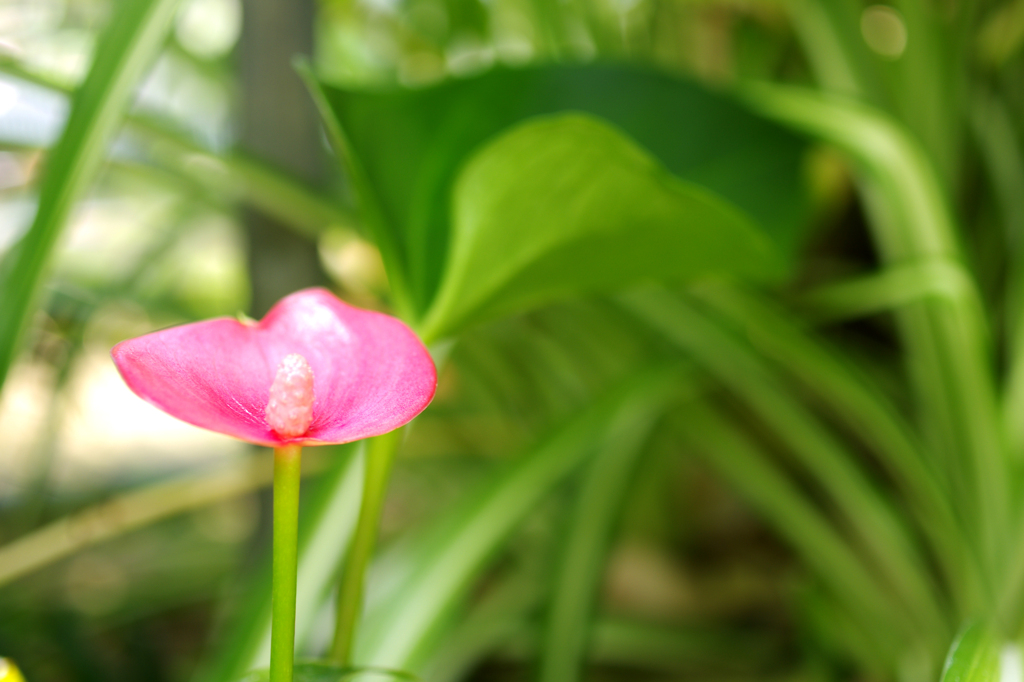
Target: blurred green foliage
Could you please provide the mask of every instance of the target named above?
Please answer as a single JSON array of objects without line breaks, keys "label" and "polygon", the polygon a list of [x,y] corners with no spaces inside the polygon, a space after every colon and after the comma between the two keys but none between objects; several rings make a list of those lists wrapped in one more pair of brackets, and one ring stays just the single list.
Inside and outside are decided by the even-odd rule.
[{"label": "blurred green foliage", "polygon": [[[1021,469],[1024,446],[1024,280],[1020,249],[1024,218],[1024,3],[830,0],[323,0],[316,7],[314,52],[298,68],[321,115],[333,172],[317,185],[240,145],[242,118],[238,102],[248,4],[232,0],[13,0],[0,9],[0,383],[6,378],[0,410],[0,577],[0,654],[16,661],[28,680],[235,680],[267,663],[266,471],[252,473],[236,446],[163,430],[103,387],[96,361],[115,341],[156,327],[248,309],[251,290],[281,273],[246,266],[265,244],[252,213],[273,218],[318,254],[324,277],[350,302],[399,314],[430,341],[442,374],[436,402],[408,429],[381,524],[385,544],[373,568],[355,662],[434,680],[794,679],[989,680],[1019,676],[1024,612]],[[331,590],[355,520],[362,452],[350,446],[310,457],[302,527],[298,637],[301,655],[318,659],[330,642]]]}]

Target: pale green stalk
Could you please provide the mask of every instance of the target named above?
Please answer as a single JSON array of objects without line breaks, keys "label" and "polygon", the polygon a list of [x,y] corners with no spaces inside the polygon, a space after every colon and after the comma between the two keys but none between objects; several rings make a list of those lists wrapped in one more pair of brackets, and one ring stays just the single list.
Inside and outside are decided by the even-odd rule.
[{"label": "pale green stalk", "polygon": [[272,602],[272,629],[270,671],[270,682],[291,682],[294,654],[297,575],[297,545],[299,498],[301,471],[301,445],[287,445],[274,449],[273,522]]},{"label": "pale green stalk", "polygon": [[400,442],[402,430],[398,429],[387,434],[372,439],[365,453],[363,493],[359,517],[339,583],[334,639],[329,652],[329,658],[337,664],[345,666],[350,665],[353,644],[363,605],[365,574],[374,550],[381,513],[395,453]]}]

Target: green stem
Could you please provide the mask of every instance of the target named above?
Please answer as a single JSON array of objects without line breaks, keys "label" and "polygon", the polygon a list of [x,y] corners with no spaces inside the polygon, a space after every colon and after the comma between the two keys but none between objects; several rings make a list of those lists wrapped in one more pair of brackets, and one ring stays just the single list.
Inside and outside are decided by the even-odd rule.
[{"label": "green stem", "polygon": [[364,488],[359,517],[339,584],[336,625],[334,638],[329,654],[330,660],[341,665],[350,665],[354,637],[362,607],[365,573],[375,546],[381,511],[394,457],[400,438],[401,430],[399,429],[370,440],[365,457]]},{"label": "green stem", "polygon": [[294,652],[297,578],[297,542],[301,460],[301,446],[289,445],[274,449],[273,518],[272,606],[270,682],[291,682]]}]

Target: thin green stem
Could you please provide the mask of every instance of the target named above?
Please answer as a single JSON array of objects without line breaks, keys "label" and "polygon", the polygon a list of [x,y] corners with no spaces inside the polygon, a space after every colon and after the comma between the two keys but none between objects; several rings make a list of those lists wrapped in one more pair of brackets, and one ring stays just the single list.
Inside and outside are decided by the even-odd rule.
[{"label": "thin green stem", "polygon": [[299,497],[301,469],[301,446],[289,445],[274,449],[273,518],[272,604],[271,656],[270,661],[270,682],[291,682],[294,652],[297,579],[297,544]]},{"label": "thin green stem", "polygon": [[376,542],[379,520],[394,457],[400,439],[401,429],[370,440],[365,457],[365,469],[363,494],[358,522],[339,584],[336,625],[334,638],[329,654],[330,660],[341,665],[349,665],[351,661],[352,646],[362,607],[365,574]]}]

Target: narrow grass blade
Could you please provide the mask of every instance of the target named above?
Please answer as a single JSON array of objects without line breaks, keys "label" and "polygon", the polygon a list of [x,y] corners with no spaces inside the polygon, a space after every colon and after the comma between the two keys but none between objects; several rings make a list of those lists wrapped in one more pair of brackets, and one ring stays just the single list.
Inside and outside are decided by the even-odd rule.
[{"label": "narrow grass blade", "polygon": [[955,223],[936,172],[909,132],[880,112],[855,102],[795,88],[761,84],[748,88],[748,103],[764,114],[837,146],[855,160],[863,172],[863,190],[876,244],[886,264],[941,262],[963,270],[963,280],[973,285],[953,298],[927,299],[901,310],[898,319],[930,446],[943,455],[951,480],[968,482],[958,492],[957,506],[968,519],[987,578],[993,585],[1003,580],[1010,527],[1010,461],[995,393],[989,333],[980,298],[958,250]]},{"label": "narrow grass blade", "polygon": [[937,259],[925,262],[890,266],[878,272],[824,285],[813,290],[804,297],[802,303],[808,307],[812,319],[821,322],[835,322],[860,318],[894,311],[931,297],[939,301],[946,299],[954,300],[965,295],[971,295],[974,285],[960,264]]},{"label": "narrow grass blade", "polygon": [[[1016,251],[1024,238],[1024,155],[1021,137],[1017,132],[1013,115],[1007,106],[995,95],[983,91],[975,94],[970,119],[972,130],[1005,226],[1005,238],[1008,249]],[[1004,311],[1008,315],[1006,339],[1010,363],[1004,390],[1003,412],[1011,451],[1020,459],[1024,454],[1024,267],[1018,258],[1009,258]],[[1019,19],[1024,21],[1024,2],[1017,2]]]},{"label": "narrow grass blade", "polygon": [[854,456],[819,419],[796,400],[771,369],[758,359],[748,346],[693,306],[665,291],[643,291],[621,296],[627,308],[677,346],[720,380],[769,426],[828,495],[861,544],[870,554],[872,562],[878,566],[933,645],[949,640],[943,611],[936,602],[933,580],[902,518],[897,514],[875,482],[866,475]]},{"label": "narrow grass blade", "polygon": [[423,679],[433,682],[455,682],[465,679],[472,668],[490,655],[535,629],[534,620],[530,616],[539,605],[543,594],[543,583],[533,571],[519,569],[496,586],[491,588],[486,595],[459,617],[457,623],[446,632],[421,665]]},{"label": "narrow grass blade", "polygon": [[[720,674],[727,679],[769,679],[785,660],[785,650],[780,638],[753,629],[724,627],[713,625],[677,625],[618,616],[597,616],[592,623],[592,640],[587,659],[590,663],[645,672],[643,680],[651,673],[677,678],[718,679]],[[471,614],[457,630],[460,640],[450,639],[455,646],[441,654],[447,656],[422,677],[430,682],[456,682],[467,678],[467,673],[487,656],[500,661],[531,662],[536,660],[541,639],[535,622],[525,614],[525,608],[509,608],[499,613]],[[536,606],[533,601],[522,606]]]},{"label": "narrow grass blade", "polygon": [[[880,55],[868,46],[864,31],[864,4],[851,0],[835,0],[825,3],[803,0],[787,0],[789,13],[800,42],[806,50],[818,83],[826,90],[854,96],[901,117],[920,142],[928,151],[947,186],[952,183],[960,139],[956,116],[951,116],[956,88],[949,84],[958,80],[951,72],[960,62],[962,55],[950,56],[950,52],[960,46],[944,34],[946,21],[936,21],[933,8],[927,0],[897,0],[893,3],[901,14],[899,19],[912,39],[905,44],[897,59]],[[970,3],[958,9],[960,17],[947,23],[960,23],[968,31],[972,25]]]},{"label": "narrow grass blade", "polygon": [[580,679],[587,652],[599,583],[604,572],[607,550],[628,487],[658,413],[650,406],[637,402],[628,413],[617,415],[617,422],[609,425],[607,438],[584,471],[564,532],[565,544],[555,572],[540,658],[538,680],[542,682],[573,682]]},{"label": "narrow grass blade", "polygon": [[[962,553],[966,541],[960,520],[953,509],[949,492],[927,460],[927,455],[912,428],[902,419],[896,406],[848,361],[806,332],[792,319],[755,295],[733,287],[708,287],[697,292],[701,299],[709,302],[749,337],[757,351],[775,362],[816,397],[832,416],[862,438],[896,482],[909,500],[917,522],[926,532],[942,563],[948,582],[955,594],[980,591],[978,566]],[[961,596],[961,605],[966,607],[970,599]]]},{"label": "narrow grass blade", "polygon": [[[217,194],[217,199],[244,202],[277,219],[301,235],[314,238],[328,227],[355,230],[357,221],[352,212],[329,198],[318,193],[287,173],[240,152],[215,154],[183,135],[168,130],[158,121],[135,114],[127,114],[124,119],[126,133],[143,139],[151,160],[190,185],[187,191]],[[21,80],[69,95],[74,92],[66,85],[24,69],[16,60],[0,55],[0,73],[7,73]],[[135,164],[129,166],[132,173],[143,171],[147,166]]]},{"label": "narrow grass blade", "polygon": [[90,547],[172,516],[251,492],[270,483],[271,477],[266,467],[247,464],[215,471],[199,473],[161,482],[122,494],[102,503],[54,521],[0,548],[0,586],[24,576]]},{"label": "narrow grass blade", "polygon": [[[245,203],[272,217],[302,236],[315,240],[326,228],[343,229],[354,232],[358,221],[350,211],[314,191],[292,176],[261,161],[239,152],[218,156],[197,148],[175,136],[150,128],[143,133],[152,144],[152,155],[160,165],[206,191],[216,193],[217,198]],[[137,122],[130,127],[133,132],[143,129]]]},{"label": "narrow grass blade", "polygon": [[661,370],[652,374],[643,374],[586,408],[547,439],[518,458],[438,522],[413,551],[413,555],[401,557],[401,562],[412,569],[398,581],[386,600],[366,616],[355,656],[356,663],[407,670],[423,657],[426,644],[450,610],[464,598],[472,582],[511,532],[559,482],[581,464],[611,433],[609,426],[630,418],[642,422],[649,420],[648,413],[660,411],[678,381],[675,372]]},{"label": "narrow grass blade", "polygon": [[861,97],[877,104],[884,102],[883,88],[872,62],[871,55],[858,28],[861,8],[858,3],[846,0],[823,3],[812,0],[787,0],[786,5],[794,28],[807,54],[817,82],[828,90]]},{"label": "narrow grass blade", "polygon": [[179,0],[126,0],[119,4],[111,22],[98,39],[96,56],[85,81],[73,97],[70,115],[62,136],[47,158],[36,216],[30,229],[10,254],[0,292],[0,386],[4,380],[18,350],[38,301],[50,256],[73,207],[91,182],[118,127],[138,82],[163,45]]},{"label": "narrow grass blade", "polygon": [[680,427],[683,437],[696,446],[697,452],[735,488],[739,494],[757,509],[784,539],[788,541],[854,618],[861,633],[874,643],[877,659],[871,668],[889,669],[902,653],[915,628],[902,607],[893,603],[886,591],[871,574],[861,559],[806,497],[740,430],[711,410],[694,405],[688,408]]}]

